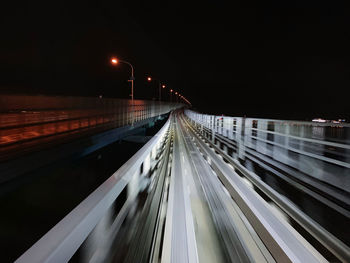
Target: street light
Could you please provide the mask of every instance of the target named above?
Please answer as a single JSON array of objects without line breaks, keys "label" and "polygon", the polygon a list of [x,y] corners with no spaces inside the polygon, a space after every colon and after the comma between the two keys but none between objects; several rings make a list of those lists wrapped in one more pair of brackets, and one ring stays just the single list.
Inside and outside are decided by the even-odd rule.
[{"label": "street light", "polygon": [[172,95],[173,89],[170,89],[170,100],[172,103]]},{"label": "street light", "polygon": [[133,127],[134,121],[134,78],[134,68],[131,63],[128,62],[123,60],[119,60],[116,58],[111,58],[111,62],[113,65],[117,65],[119,62],[125,64],[129,65],[131,69],[131,76],[128,82],[131,82],[131,99],[132,117],[131,124]]},{"label": "street light", "polygon": [[[163,85],[161,85],[161,81],[159,79],[155,79],[158,81],[159,95],[159,101],[161,101],[161,87],[164,88],[165,88],[165,87],[164,83]],[[147,77],[147,79],[150,83],[152,80],[152,78],[151,77]]]},{"label": "street light", "polygon": [[131,68],[131,76],[129,80],[127,81],[130,82],[131,82],[131,94],[132,106],[134,103],[133,104],[134,100],[134,78],[135,80],[134,75],[134,68],[131,63],[128,62],[123,60],[120,60],[116,58],[111,58],[111,62],[113,65],[117,65],[119,63],[123,63],[129,65]]}]

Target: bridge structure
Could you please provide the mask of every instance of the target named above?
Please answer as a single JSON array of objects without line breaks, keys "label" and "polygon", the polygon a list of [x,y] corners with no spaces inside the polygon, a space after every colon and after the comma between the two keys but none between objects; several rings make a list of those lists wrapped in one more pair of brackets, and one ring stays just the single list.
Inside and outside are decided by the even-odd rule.
[{"label": "bridge structure", "polygon": [[[36,105],[34,99],[8,97],[6,109],[2,109],[1,130],[2,181],[7,182],[17,177],[32,164],[31,160],[39,156],[47,163],[70,152],[74,156],[86,154],[131,134],[162,117],[166,119],[165,123],[153,137],[137,152],[94,191],[18,258],[16,262],[262,262],[350,262],[350,210],[350,125],[343,123],[325,123],[218,116],[199,113],[182,104],[151,101],[137,101],[132,105],[126,100],[81,99],[80,103],[70,98],[40,98]],[[47,143],[53,151],[41,147]]]}]

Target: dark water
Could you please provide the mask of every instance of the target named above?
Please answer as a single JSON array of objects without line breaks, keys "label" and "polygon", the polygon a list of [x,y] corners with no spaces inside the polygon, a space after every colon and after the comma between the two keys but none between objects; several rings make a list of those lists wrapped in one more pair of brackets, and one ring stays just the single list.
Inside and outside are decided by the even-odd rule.
[{"label": "dark water", "polygon": [[[32,172],[21,176],[27,178],[26,182],[21,181],[13,182],[10,189],[1,186],[0,191],[0,207],[1,211],[0,222],[0,245],[1,249],[0,258],[0,262],[13,262],[56,224],[109,177],[135,153],[145,144],[142,143],[121,141],[114,143],[80,159],[53,166],[37,171]],[[165,121],[160,121],[154,126],[146,130],[141,136],[150,136],[156,133]]]}]

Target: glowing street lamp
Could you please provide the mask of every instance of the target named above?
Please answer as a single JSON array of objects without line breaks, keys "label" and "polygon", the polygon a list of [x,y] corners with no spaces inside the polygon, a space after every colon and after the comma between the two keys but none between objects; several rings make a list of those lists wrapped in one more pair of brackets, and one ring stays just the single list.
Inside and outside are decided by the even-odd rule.
[{"label": "glowing street lamp", "polygon": [[[164,88],[165,88],[165,87],[164,83],[163,85],[161,85],[161,81],[159,79],[155,79],[158,81],[159,93],[159,101],[161,101],[161,87]],[[150,83],[152,80],[152,78],[151,77],[147,77],[147,79]]]},{"label": "glowing street lamp", "polygon": [[176,102],[178,102],[178,92],[175,92],[176,97],[175,95],[176,99]]},{"label": "glowing street lamp", "polygon": [[173,89],[170,89],[170,100],[172,103],[172,97]]},{"label": "glowing street lamp", "polygon": [[132,126],[134,122],[134,78],[134,68],[131,63],[127,62],[128,61],[120,60],[118,59],[113,57],[112,59],[111,57],[111,62],[113,65],[117,65],[119,63],[127,64],[131,69],[131,76],[128,82],[131,82],[131,98],[132,116]]},{"label": "glowing street lamp", "polygon": [[135,80],[134,75],[134,68],[131,63],[130,63],[126,61],[117,59],[118,58],[111,58],[111,62],[113,65],[117,65],[119,63],[123,63],[129,65],[131,68],[131,76],[129,80],[127,81],[130,82],[131,82],[131,92],[132,106],[134,103],[133,104],[134,100],[134,78]]}]

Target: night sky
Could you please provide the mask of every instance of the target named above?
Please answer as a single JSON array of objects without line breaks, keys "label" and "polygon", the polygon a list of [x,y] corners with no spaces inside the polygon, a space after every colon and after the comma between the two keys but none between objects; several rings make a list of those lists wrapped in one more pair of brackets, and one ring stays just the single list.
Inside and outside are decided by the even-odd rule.
[{"label": "night sky", "polygon": [[135,66],[135,98],[150,99],[155,96],[156,83],[147,83],[146,77],[150,75],[163,81],[168,87],[178,91],[189,99],[196,110],[207,113],[239,116],[305,120],[317,117],[350,119],[349,97],[346,93],[350,86],[350,9],[343,2],[329,1],[211,1],[79,1],[14,2],[0,8],[1,31],[0,58],[0,88],[3,93],[45,94],[84,96],[97,96],[127,98],[130,93],[129,68],[123,64],[113,68],[109,63],[111,55],[128,61]]}]

